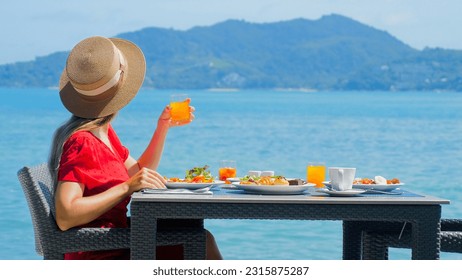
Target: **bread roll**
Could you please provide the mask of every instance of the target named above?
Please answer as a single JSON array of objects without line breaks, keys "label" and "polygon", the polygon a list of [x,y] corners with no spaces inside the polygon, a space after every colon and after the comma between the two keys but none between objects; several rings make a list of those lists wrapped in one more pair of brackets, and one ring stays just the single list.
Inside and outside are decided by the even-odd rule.
[{"label": "bread roll", "polygon": [[289,185],[289,183],[285,178],[281,176],[282,177],[278,177],[274,179],[273,184],[276,185]]}]

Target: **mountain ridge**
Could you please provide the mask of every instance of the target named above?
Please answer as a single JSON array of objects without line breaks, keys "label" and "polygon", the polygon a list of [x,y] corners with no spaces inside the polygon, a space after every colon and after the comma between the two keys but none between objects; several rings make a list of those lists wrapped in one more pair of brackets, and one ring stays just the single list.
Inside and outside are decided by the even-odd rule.
[{"label": "mountain ridge", "polygon": [[[147,27],[137,31],[122,33],[113,37],[120,37],[134,42],[144,51],[147,67],[144,87],[165,89],[252,88],[305,88],[317,90],[419,90],[462,91],[462,80],[457,74],[462,72],[462,51],[455,50],[433,49],[416,50],[385,31],[377,29],[341,15],[333,14],[324,16],[316,20],[309,20],[301,18],[269,23],[253,23],[241,20],[228,20],[209,26],[198,26],[183,31],[154,27]],[[0,87],[52,87],[57,86],[68,52],[56,52],[46,56],[38,57],[32,61],[4,65],[0,65]]]}]

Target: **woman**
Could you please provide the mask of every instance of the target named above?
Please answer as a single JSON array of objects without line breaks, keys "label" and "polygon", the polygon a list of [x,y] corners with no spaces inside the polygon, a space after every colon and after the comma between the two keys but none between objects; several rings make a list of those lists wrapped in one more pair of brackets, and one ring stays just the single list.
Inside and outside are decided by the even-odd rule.
[{"label": "woman", "polygon": [[[55,183],[56,189],[55,193],[56,219],[59,228],[64,231],[74,227],[129,227],[126,213],[131,194],[144,188],[165,188],[165,178],[156,172],[161,156],[169,127],[185,125],[194,119],[192,106],[190,119],[182,122],[173,122],[170,117],[170,107],[166,107],[159,117],[156,129],[146,149],[137,160],[130,155],[128,149],[123,146],[112,127],[111,123],[118,111],[130,102],[137,93],[143,82],[145,73],[145,62],[143,53],[136,45],[123,39],[98,37],[90,37],[77,44],[70,53],[60,80],[60,97],[64,106],[74,115],[55,132],[49,163]],[[65,259],[128,259],[130,255],[129,250],[113,250],[109,251],[68,253]],[[158,258],[173,259],[182,259],[182,248],[177,246],[159,246],[157,250]],[[212,235],[207,231],[207,259],[221,259],[221,255]]]}]

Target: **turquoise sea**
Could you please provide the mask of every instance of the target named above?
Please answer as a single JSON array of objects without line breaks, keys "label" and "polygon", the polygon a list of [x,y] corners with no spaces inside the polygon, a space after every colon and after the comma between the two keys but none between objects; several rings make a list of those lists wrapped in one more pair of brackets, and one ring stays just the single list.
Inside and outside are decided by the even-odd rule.
[{"label": "turquoise sea", "polygon": [[[183,176],[187,168],[208,164],[215,175],[220,159],[235,159],[238,164],[238,175],[243,175],[249,170],[272,170],[281,175],[304,178],[308,161],[323,161],[329,166],[344,166],[357,167],[357,177],[372,177],[376,175],[400,178],[408,189],[452,200],[451,204],[443,206],[443,218],[462,218],[462,93],[410,92],[317,92],[250,90],[246,91],[187,91],[196,110],[196,120],[188,126],[172,128],[168,135],[159,171],[166,176]],[[57,89],[0,89],[0,179],[0,259],[41,259],[34,251],[33,231],[28,208],[15,173],[23,166],[38,164],[47,160],[50,141],[55,128],[68,118],[69,114],[60,104]],[[340,221],[286,221],[206,220],[206,226],[215,236],[225,259],[294,259],[341,260],[342,234]],[[113,124],[121,139],[135,157],[142,152],[155,128],[158,116],[174,91],[142,90],[132,102],[121,111]],[[407,260],[410,256],[410,249],[392,249],[390,258]],[[462,254],[442,253],[441,259],[462,259]]]}]

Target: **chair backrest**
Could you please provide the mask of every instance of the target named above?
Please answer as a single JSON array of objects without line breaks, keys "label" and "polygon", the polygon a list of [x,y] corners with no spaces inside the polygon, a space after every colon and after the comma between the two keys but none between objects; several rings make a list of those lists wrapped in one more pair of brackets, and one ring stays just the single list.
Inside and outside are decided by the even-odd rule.
[{"label": "chair backrest", "polygon": [[45,163],[32,167],[24,167],[18,171],[18,177],[25,195],[31,215],[34,231],[36,252],[40,255],[44,256],[43,249],[43,243],[44,237],[55,232],[59,231],[54,216],[55,212],[54,203],[54,189],[51,175],[47,164]]}]

